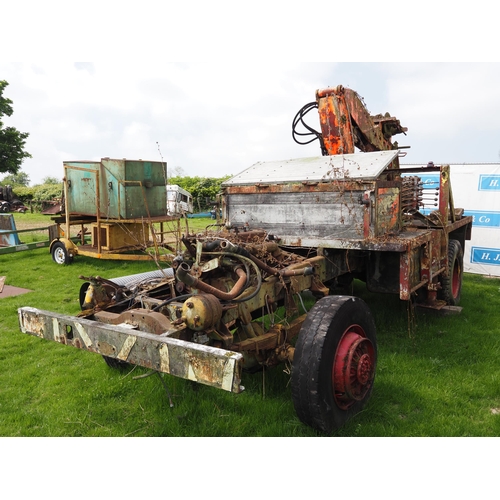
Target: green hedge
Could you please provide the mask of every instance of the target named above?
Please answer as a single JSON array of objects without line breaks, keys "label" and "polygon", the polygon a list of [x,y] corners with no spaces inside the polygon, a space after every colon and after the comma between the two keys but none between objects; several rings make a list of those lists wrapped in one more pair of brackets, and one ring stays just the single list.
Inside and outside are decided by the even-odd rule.
[{"label": "green hedge", "polygon": [[18,186],[12,189],[16,195],[25,205],[31,201],[37,202],[53,200],[53,199],[62,197],[63,187],[63,183],[58,184],[42,184],[31,187],[27,186]]}]

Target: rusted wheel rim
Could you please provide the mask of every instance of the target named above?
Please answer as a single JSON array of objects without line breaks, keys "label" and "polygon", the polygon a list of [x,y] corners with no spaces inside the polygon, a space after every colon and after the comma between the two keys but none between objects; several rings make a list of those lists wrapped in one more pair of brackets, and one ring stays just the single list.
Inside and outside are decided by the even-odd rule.
[{"label": "rusted wheel rim", "polygon": [[363,400],[370,388],[373,382],[375,369],[375,351],[372,342],[367,338],[363,329],[358,325],[352,325],[344,333],[339,343],[335,356],[332,371],[332,378],[335,401],[340,408],[347,409],[357,401]]}]

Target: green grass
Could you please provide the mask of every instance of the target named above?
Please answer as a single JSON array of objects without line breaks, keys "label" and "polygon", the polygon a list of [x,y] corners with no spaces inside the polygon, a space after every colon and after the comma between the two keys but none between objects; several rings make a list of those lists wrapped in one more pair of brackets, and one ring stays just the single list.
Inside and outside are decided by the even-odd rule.
[{"label": "green grass", "polygon": [[[137,379],[148,371],[138,367],[121,371],[109,369],[100,356],[22,334],[18,326],[17,307],[28,306],[74,315],[79,311],[78,294],[82,282],[77,276],[99,275],[111,278],[155,269],[154,263],[108,261],[78,256],[71,266],[59,266],[52,262],[47,248],[0,256],[0,276],[6,276],[6,284],[31,289],[30,293],[0,300],[0,436],[320,436],[317,432],[302,424],[295,415],[291,398],[288,374],[283,366],[254,375],[244,374],[242,382],[247,391],[237,395],[168,376],[163,376],[174,403],[173,409],[158,375]],[[366,300],[374,315],[377,327],[379,358],[374,393],[365,410],[333,435],[341,436],[500,436],[500,280],[466,274],[462,296],[463,313],[456,316],[441,316],[431,313],[415,313],[395,296],[368,293],[362,283],[356,283],[356,293]],[[199,220],[200,230],[210,221]]]}]

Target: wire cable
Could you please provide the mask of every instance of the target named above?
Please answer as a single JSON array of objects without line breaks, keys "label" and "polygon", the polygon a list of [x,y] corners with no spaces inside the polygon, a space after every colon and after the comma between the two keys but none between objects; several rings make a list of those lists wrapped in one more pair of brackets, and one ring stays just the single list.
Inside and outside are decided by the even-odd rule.
[{"label": "wire cable", "polygon": [[[314,101],[307,104],[300,109],[295,116],[292,122],[292,136],[295,142],[301,145],[306,145],[318,140],[319,140],[322,153],[325,157],[327,153],[324,143],[322,134],[308,125],[304,120],[305,115],[313,109],[318,109],[318,103]],[[300,123],[308,132],[300,132],[296,129]],[[306,137],[309,136],[313,136],[311,139],[304,141],[299,140],[300,137]]]}]

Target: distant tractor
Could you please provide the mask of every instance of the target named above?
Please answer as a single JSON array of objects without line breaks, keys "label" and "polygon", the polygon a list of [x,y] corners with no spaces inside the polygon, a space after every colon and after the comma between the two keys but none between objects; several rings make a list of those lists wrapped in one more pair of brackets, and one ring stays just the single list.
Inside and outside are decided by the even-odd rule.
[{"label": "distant tractor", "polygon": [[8,186],[0,186],[0,212],[4,213],[15,212],[25,213],[28,209],[14,193],[11,186],[7,185]]}]

